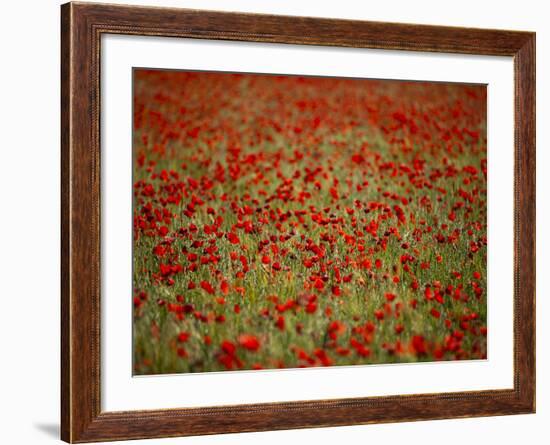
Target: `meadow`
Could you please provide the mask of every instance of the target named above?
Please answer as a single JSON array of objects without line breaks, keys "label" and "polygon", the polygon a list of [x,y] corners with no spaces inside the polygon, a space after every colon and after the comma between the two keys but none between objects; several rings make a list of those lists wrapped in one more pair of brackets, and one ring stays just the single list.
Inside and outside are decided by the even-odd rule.
[{"label": "meadow", "polygon": [[428,361],[482,359],[487,357],[486,255],[487,251],[486,86],[478,85],[312,77],[170,71],[135,69],[134,73],[133,138],[133,337],[134,375]]}]

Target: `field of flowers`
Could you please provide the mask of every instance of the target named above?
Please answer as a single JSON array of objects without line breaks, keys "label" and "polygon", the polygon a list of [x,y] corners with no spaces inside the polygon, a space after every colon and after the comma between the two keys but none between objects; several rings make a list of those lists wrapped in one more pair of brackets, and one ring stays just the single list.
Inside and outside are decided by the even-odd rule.
[{"label": "field of flowers", "polygon": [[134,375],[445,360],[485,359],[487,351],[486,274],[487,231],[486,106],[486,86],[454,84],[310,77],[139,70],[134,70],[133,273],[133,311]]}]

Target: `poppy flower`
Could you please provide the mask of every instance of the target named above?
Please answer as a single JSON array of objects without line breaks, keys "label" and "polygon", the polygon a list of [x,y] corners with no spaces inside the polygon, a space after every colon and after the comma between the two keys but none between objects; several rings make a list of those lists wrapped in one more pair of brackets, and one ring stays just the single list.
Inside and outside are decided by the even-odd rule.
[{"label": "poppy flower", "polygon": [[206,281],[201,281],[200,285],[203,290],[210,294],[214,294],[214,289],[211,284]]},{"label": "poppy flower", "polygon": [[310,314],[314,313],[317,309],[317,304],[314,302],[309,302],[306,306],[306,308],[305,309],[308,314]]},{"label": "poppy flower", "polygon": [[220,289],[224,295],[227,295],[229,292],[229,286],[227,282],[228,281],[223,280],[220,284]]},{"label": "poppy flower", "polygon": [[178,341],[183,343],[184,342],[185,342],[189,339],[190,335],[190,333],[188,332],[180,332],[178,335]]},{"label": "poppy flower", "polygon": [[425,340],[423,336],[419,335],[414,335],[411,340],[411,347],[413,351],[416,355],[425,355],[427,352],[427,348]]},{"label": "poppy flower", "polygon": [[247,334],[241,334],[238,339],[239,343],[240,346],[250,351],[257,351],[260,347],[260,343],[257,337],[253,335]]}]

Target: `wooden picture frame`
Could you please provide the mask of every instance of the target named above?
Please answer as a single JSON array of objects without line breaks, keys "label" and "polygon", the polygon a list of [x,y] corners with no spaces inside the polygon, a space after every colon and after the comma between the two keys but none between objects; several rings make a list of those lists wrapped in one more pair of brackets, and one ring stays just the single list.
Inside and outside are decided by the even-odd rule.
[{"label": "wooden picture frame", "polygon": [[[529,413],[535,412],[535,33],[313,18],[82,3],[68,3],[61,6],[61,172],[61,234],[61,333],[61,437],[69,443],[299,428]],[[507,56],[514,57],[515,81],[514,314],[514,389],[257,404],[216,407],[102,413],[100,401],[100,183],[100,38],[105,33],[313,45]]]}]

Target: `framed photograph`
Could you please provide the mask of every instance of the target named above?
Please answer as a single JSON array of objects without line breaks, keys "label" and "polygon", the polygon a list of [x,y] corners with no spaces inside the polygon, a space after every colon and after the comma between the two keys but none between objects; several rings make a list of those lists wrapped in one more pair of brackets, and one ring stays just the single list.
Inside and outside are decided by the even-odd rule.
[{"label": "framed photograph", "polygon": [[68,2],[61,7],[62,283],[62,439],[71,443],[528,413],[535,412],[535,33],[524,32]]}]

